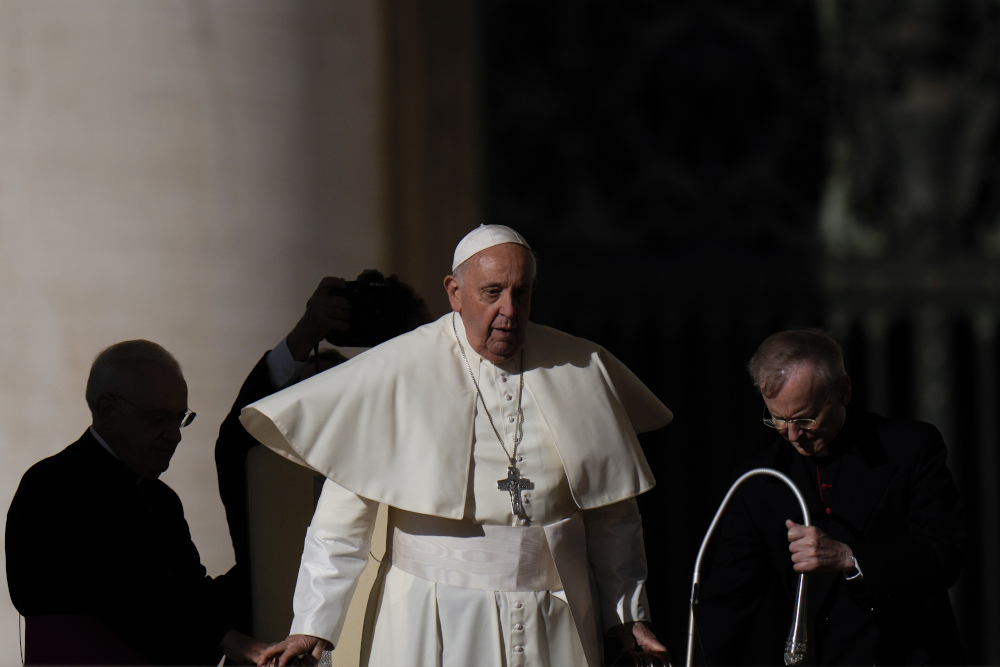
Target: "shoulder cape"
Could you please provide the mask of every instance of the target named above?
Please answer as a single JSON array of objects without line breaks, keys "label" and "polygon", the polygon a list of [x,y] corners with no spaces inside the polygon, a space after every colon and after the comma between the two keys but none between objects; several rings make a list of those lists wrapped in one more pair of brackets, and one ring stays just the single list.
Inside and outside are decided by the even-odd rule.
[{"label": "shoulder cape", "polygon": [[[245,407],[239,420],[256,439],[281,454],[314,469],[358,495],[408,511],[461,520],[469,484],[477,395],[455,340],[451,312],[436,321],[377,346],[336,367]],[[545,419],[562,461],[575,502],[581,509],[592,509],[638,495],[650,489],[655,483],[635,434],[665,426],[673,414],[619,360],[598,345],[546,327],[529,323],[524,346],[524,383]]]}]

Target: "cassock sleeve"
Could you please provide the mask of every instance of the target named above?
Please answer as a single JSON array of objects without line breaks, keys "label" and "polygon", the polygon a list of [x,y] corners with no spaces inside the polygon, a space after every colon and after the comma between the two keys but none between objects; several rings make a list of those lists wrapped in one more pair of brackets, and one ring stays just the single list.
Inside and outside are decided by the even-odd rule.
[{"label": "cassock sleeve", "polygon": [[787,529],[777,520],[767,541],[747,508],[746,497],[751,483],[736,492],[718,527],[717,536],[706,552],[696,613],[698,648],[703,652],[705,665],[758,665],[781,664],[792,604],[794,599],[774,570],[768,544],[777,544],[781,552],[780,559],[791,567],[786,537]]},{"label": "cassock sleeve", "polygon": [[[912,461],[900,466],[899,477],[905,477],[906,505],[898,514],[882,513],[894,520],[885,520],[878,524],[878,530],[868,529],[865,536],[849,543],[864,573],[863,580],[873,598],[911,600],[906,604],[918,604],[911,599],[917,589],[921,595],[928,589],[946,590],[955,583],[963,563],[966,538],[965,525],[958,491],[946,463],[947,451],[939,431],[933,426],[911,422],[904,425],[919,432],[906,434],[910,440],[918,442]],[[915,587],[913,582],[921,582],[923,586]]]},{"label": "cassock sleeve", "polygon": [[588,558],[598,591],[599,599],[598,603],[605,631],[624,623],[636,621],[649,621],[648,606],[645,589],[647,569],[642,531],[641,519],[635,499],[631,498],[599,508],[583,511],[586,533]]},{"label": "cassock sleeve", "polygon": [[294,617],[290,634],[303,634],[324,638],[336,645],[343,628],[349,605],[368,559],[378,507],[378,503],[361,497],[326,479],[312,522],[307,531],[293,601]]}]

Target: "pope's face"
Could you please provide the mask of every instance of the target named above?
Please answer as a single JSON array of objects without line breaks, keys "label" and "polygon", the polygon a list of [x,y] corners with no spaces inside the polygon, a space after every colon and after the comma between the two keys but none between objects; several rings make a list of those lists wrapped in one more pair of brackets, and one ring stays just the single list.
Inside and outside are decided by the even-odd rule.
[{"label": "pope's face", "polygon": [[120,395],[106,395],[99,397],[95,427],[111,448],[132,471],[143,478],[156,479],[165,471],[181,439],[179,419],[187,411],[187,386],[182,376],[175,370],[164,365],[139,362],[134,370],[133,382],[128,383],[129,388]]},{"label": "pope's face", "polygon": [[781,390],[770,398],[764,397],[765,404],[772,417],[780,420],[809,419],[817,420],[814,428],[805,429],[793,422],[787,424],[785,428],[779,430],[780,435],[792,445],[798,453],[807,456],[825,456],[829,454],[827,447],[840,431],[845,420],[845,409],[850,397],[850,380],[845,376],[832,391],[817,380],[813,364],[803,363],[791,369],[790,376]]},{"label": "pope's face", "polygon": [[452,309],[460,314],[470,344],[477,353],[494,364],[504,363],[514,358],[522,347],[530,310],[531,298],[535,284],[532,261],[528,250],[519,244],[505,243],[481,251],[467,260],[460,280],[451,275],[444,279]]}]

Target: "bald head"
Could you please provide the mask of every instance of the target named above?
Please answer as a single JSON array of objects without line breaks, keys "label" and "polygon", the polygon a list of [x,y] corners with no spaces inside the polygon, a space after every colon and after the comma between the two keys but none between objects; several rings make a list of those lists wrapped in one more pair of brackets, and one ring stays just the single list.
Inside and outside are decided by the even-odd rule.
[{"label": "bald head", "polygon": [[181,439],[180,428],[187,415],[187,386],[178,363],[170,353],[155,343],[143,340],[134,340],[115,344],[101,352],[94,361],[88,381],[86,395],[93,418],[93,427],[123,463],[141,478],[154,479],[165,471]]}]

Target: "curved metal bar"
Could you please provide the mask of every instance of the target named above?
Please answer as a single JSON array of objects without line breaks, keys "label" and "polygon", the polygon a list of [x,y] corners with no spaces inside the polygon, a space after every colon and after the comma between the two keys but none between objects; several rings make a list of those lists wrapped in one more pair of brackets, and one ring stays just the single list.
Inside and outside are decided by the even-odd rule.
[{"label": "curved metal bar", "polygon": [[[701,563],[710,539],[722,515],[738,487],[748,478],[760,475],[772,476],[784,482],[794,493],[800,505],[803,516],[803,525],[809,526],[811,519],[804,497],[791,479],[779,471],[768,468],[755,468],[741,475],[731,486],[709,526],[698,553],[693,574],[690,604],[689,630],[686,665],[691,667],[693,660],[693,652],[695,629],[695,606],[698,602],[701,572]],[[800,665],[805,658],[807,639],[805,615],[806,580],[803,572],[799,578],[792,624],[786,644],[784,657],[785,665]]]}]

